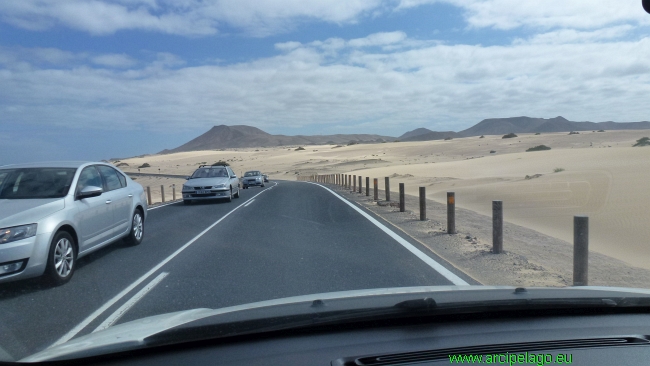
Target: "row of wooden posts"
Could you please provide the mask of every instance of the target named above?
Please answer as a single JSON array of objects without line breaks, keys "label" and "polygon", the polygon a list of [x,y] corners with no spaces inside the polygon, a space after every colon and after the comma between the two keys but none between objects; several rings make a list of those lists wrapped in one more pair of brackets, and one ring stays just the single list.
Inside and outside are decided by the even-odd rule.
[{"label": "row of wooden posts", "polygon": [[[573,286],[588,286],[588,216],[574,216]],[[307,176],[299,176],[297,180],[308,181],[326,184],[335,184],[363,195],[362,186],[362,176],[343,174],[331,174],[323,175],[315,174]],[[492,203],[493,238],[492,243],[492,252],[496,254],[503,254],[503,202],[495,199]],[[455,223],[455,192],[447,192],[447,234],[456,234]],[[419,216],[421,221],[426,221],[426,187],[419,187]],[[405,212],[405,190],[404,183],[399,183],[399,212]],[[385,176],[385,200],[390,202],[390,178]],[[373,199],[378,202],[378,179],[373,177]],[[370,196],[370,177],[365,177],[365,195]]]},{"label": "row of wooden posts", "polygon": [[[153,202],[151,196],[151,190],[149,186],[146,187],[148,205],[152,205]],[[166,203],[165,196],[164,185],[161,185],[161,197],[162,203]],[[176,192],[175,185],[172,185],[172,201],[176,201]]]}]

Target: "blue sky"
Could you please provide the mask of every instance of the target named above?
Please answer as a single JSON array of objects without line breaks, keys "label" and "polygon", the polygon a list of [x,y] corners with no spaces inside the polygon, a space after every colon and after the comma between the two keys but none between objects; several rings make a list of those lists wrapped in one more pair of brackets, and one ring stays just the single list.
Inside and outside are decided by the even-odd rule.
[{"label": "blue sky", "polygon": [[0,138],[0,164],[38,160],[67,159],[92,160],[141,155],[175,147],[217,125],[253,125],[270,133],[295,134],[372,133],[395,136],[421,126],[436,130],[462,130],[486,118],[527,115],[546,118],[560,115],[575,121],[637,121],[650,119],[647,97],[650,93],[650,19],[637,0],[314,0],[113,0],[12,0],[0,2]]}]

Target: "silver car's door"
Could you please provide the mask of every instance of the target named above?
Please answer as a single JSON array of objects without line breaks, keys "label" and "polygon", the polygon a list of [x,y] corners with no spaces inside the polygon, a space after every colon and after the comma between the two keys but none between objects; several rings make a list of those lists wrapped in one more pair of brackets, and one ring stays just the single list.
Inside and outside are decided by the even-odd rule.
[{"label": "silver car's door", "polygon": [[233,193],[234,193],[238,192],[239,188],[239,181],[237,178],[233,178],[235,177],[235,174],[230,167],[227,167],[228,175],[229,173],[230,178],[229,183],[230,181],[230,186],[233,187]]},{"label": "silver car's door", "polygon": [[109,205],[111,207],[113,214],[112,236],[122,236],[129,230],[131,221],[131,211],[133,200],[133,195],[126,185],[126,179],[117,171],[113,168],[105,165],[96,165],[104,181],[107,199],[111,201]]},{"label": "silver car's door", "polygon": [[[103,193],[99,196],[80,199],[75,200],[76,211],[74,219],[79,231],[79,251],[82,252],[103,241],[109,237],[113,220],[113,214],[109,204],[106,203],[107,199],[106,193]],[[79,193],[84,187],[93,186],[103,188],[103,184],[101,176],[94,166],[90,166],[83,169],[78,180],[75,194]]]}]

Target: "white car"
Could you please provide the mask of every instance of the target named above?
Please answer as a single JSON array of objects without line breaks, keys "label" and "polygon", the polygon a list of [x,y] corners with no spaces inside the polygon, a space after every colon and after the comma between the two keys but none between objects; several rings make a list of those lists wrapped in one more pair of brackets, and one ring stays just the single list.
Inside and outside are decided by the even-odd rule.
[{"label": "white car", "polygon": [[237,177],[230,167],[226,166],[213,166],[201,165],[192,175],[186,178],[188,181],[182,186],[183,203],[188,204],[195,200],[203,200],[224,199],[230,202],[233,197],[239,198],[239,182]]},{"label": "white car", "polygon": [[0,166],[0,282],[4,282],[43,275],[51,284],[60,285],[69,281],[76,269],[76,260],[106,245],[123,238],[137,245],[143,240],[145,220],[148,208],[143,187],[112,165],[98,162],[51,162]]}]

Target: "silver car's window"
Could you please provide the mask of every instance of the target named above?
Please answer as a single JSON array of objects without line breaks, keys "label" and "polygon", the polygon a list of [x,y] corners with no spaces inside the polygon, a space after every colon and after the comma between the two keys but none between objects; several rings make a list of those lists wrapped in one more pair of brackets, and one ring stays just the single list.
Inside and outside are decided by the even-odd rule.
[{"label": "silver car's window", "polygon": [[118,177],[118,173],[112,168],[107,166],[99,165],[98,164],[97,168],[100,172],[101,176],[103,177],[106,184],[106,191],[110,191],[122,188],[121,180]]},{"label": "silver car's window", "polygon": [[228,174],[225,168],[202,168],[197,170],[196,170],[192,176],[192,178],[205,178],[224,177],[228,177]]},{"label": "silver car's window", "polygon": [[85,168],[81,173],[77,185],[77,192],[79,192],[85,188],[85,187],[92,186],[103,188],[102,180],[97,170],[94,166],[90,166]]},{"label": "silver car's window", "polygon": [[118,172],[117,171],[117,175],[120,181],[122,187],[126,187],[127,185],[126,179],[123,174],[122,174]]},{"label": "silver car's window", "polygon": [[76,170],[75,168],[25,168],[23,169],[10,169],[0,170],[0,199],[19,199],[42,198],[59,198],[65,196],[68,192]]}]

